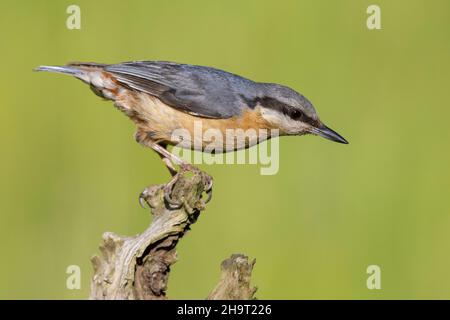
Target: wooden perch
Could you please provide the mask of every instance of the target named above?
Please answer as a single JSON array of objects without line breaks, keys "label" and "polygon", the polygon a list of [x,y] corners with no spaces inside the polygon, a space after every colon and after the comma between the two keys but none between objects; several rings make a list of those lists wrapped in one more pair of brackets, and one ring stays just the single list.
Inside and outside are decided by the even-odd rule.
[{"label": "wooden perch", "polygon": [[256,260],[249,262],[247,256],[240,254],[233,254],[231,257],[223,261],[221,265],[222,272],[220,281],[208,297],[209,300],[247,300],[252,299],[257,289],[256,287],[252,288],[250,285],[251,275]]},{"label": "wooden perch", "polygon": [[[178,242],[189,229],[191,224],[195,223],[200,213],[206,207],[202,195],[212,179],[203,171],[188,171],[183,173],[173,186],[171,193],[171,198],[182,205],[175,207],[167,202],[164,197],[164,189],[167,185],[156,185],[148,187],[143,193],[153,215],[153,219],[149,227],[142,233],[133,237],[126,237],[117,235],[111,232],[104,233],[102,246],[100,246],[101,256],[95,256],[91,259],[94,267],[94,275],[92,279],[90,299],[111,299],[150,300],[167,299],[166,292],[171,265],[177,261],[176,246]],[[256,289],[250,287],[251,272],[255,261],[249,263],[247,257],[243,255],[234,255],[222,262],[222,273],[220,282],[207,299],[252,299]]]}]

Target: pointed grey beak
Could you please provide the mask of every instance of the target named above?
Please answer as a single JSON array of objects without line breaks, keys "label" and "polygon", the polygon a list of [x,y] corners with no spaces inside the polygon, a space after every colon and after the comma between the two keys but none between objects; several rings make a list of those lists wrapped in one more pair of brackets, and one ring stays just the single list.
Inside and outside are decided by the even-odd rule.
[{"label": "pointed grey beak", "polygon": [[314,134],[322,137],[332,141],[344,144],[348,144],[349,142],[335,131],[322,124],[320,127],[313,127],[311,131]]}]

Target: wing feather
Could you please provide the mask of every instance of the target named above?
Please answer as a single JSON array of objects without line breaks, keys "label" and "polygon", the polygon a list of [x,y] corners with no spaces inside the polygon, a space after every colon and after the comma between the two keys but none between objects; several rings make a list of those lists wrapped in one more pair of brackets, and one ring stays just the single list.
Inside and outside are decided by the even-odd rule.
[{"label": "wing feather", "polygon": [[212,68],[168,62],[152,61],[140,61],[109,65],[103,68],[114,75],[118,81],[131,88],[157,97],[170,106],[182,111],[199,116],[211,118],[228,118],[240,114],[246,106],[244,101],[255,96],[257,84],[252,81],[233,74]]}]

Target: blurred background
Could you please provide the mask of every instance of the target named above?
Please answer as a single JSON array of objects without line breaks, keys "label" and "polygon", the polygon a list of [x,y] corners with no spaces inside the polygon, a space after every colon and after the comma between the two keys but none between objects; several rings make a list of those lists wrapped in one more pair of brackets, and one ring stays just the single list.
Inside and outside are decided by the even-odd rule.
[{"label": "blurred background", "polygon": [[[31,72],[36,65],[86,61],[110,63],[134,60],[165,60],[217,67],[262,82],[279,82],[302,92],[313,102],[323,121],[350,141],[347,147],[314,136],[280,139],[280,171],[274,176],[262,176],[257,165],[226,165],[200,166],[215,178],[214,199],[178,247],[179,261],[173,266],[168,291],[169,298],[205,298],[218,280],[221,260],[238,251],[257,259],[253,277],[258,299],[338,299],[450,298],[450,132],[449,128],[450,8],[449,1],[375,1],[381,8],[382,30],[368,30],[366,9],[373,1],[209,1],[20,1],[4,0],[0,2],[1,63],[0,252],[0,298],[87,299],[92,271],[89,259],[96,252],[105,230],[131,236],[144,230],[150,221],[149,212],[138,207],[137,196],[146,185],[167,181],[169,176],[158,156],[133,141],[134,125],[109,103],[99,100],[85,84],[66,76]],[[79,264],[82,272],[81,290],[66,289],[66,267]],[[381,290],[366,289],[366,268],[373,263],[381,267]],[[66,29],[67,7],[73,3],[81,7],[81,30]]]}]

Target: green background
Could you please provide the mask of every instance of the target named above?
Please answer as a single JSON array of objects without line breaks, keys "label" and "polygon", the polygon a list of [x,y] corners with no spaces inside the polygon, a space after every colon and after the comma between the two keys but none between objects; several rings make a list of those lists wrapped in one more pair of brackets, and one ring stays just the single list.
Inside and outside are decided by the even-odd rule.
[{"label": "green background", "polygon": [[[149,212],[138,207],[137,196],[145,185],[167,181],[169,175],[157,155],[134,142],[134,125],[108,102],[102,102],[81,82],[62,75],[34,73],[30,70],[40,64],[64,64],[71,61],[92,61],[110,63],[133,60],[166,60],[218,67],[258,81],[283,83],[303,93],[313,102],[323,121],[351,141],[347,147],[314,136],[280,138],[280,170],[276,176],[261,176],[256,165],[202,165],[215,179],[214,199],[178,247],[179,261],[173,266],[167,294],[172,298],[204,298],[218,281],[220,261],[239,251],[257,259],[253,277],[259,299],[341,298],[345,299],[450,298],[450,159],[449,142],[450,1],[375,1],[382,9],[382,30],[367,30],[366,9],[373,1],[9,1],[0,1],[1,62],[0,253],[0,298],[87,298],[92,270],[89,259],[96,251],[105,230],[133,236],[149,224]],[[82,290],[66,290],[67,265],[80,265],[82,272]],[[382,267],[382,290],[368,290],[366,268],[373,263]],[[81,6],[81,30],[66,29],[66,7],[72,3]]]}]

